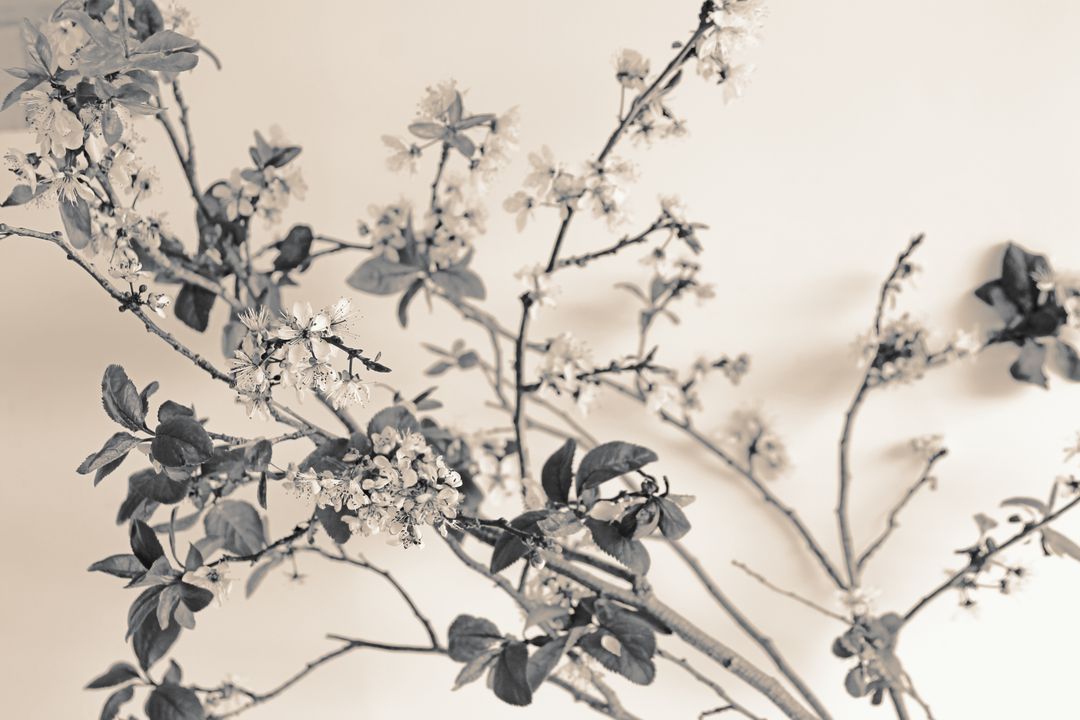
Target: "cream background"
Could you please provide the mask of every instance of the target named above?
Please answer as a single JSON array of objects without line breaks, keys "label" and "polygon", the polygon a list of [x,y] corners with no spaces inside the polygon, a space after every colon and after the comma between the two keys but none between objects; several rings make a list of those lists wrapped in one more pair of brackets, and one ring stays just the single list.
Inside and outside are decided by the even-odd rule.
[{"label": "cream background", "polygon": [[[660,334],[668,358],[691,360],[698,352],[751,352],[753,371],[740,388],[714,383],[707,427],[721,427],[730,408],[762,406],[786,438],[795,468],[775,485],[834,551],[832,515],[839,416],[858,380],[848,346],[869,320],[878,283],[909,235],[929,234],[918,260],[926,269],[902,302],[942,333],[993,320],[968,293],[995,270],[1000,244],[1010,238],[1049,254],[1058,267],[1080,267],[1078,139],[1080,5],[1073,3],[775,1],[746,99],[725,108],[719,91],[687,77],[675,105],[691,121],[690,139],[625,152],[640,163],[643,178],[633,189],[639,220],[650,218],[658,192],[675,192],[708,224],[706,265],[720,297]],[[425,84],[453,75],[468,89],[467,106],[483,112],[521,106],[523,151],[548,143],[562,160],[593,156],[612,127],[617,95],[609,64],[618,47],[636,47],[660,64],[694,21],[696,3],[601,2],[303,3],[191,1],[202,41],[223,56],[223,73],[204,63],[187,82],[203,183],[245,162],[251,131],[277,123],[300,145],[310,197],[263,237],[271,242],[295,219],[347,240],[369,204],[422,195],[431,174],[390,177],[379,135],[402,131]],[[97,401],[101,371],[108,362],[122,362],[136,382],[162,381],[157,399],[192,401],[224,431],[259,434],[215,384],[107,304],[95,286],[47,244],[12,237],[0,243],[3,483],[0,516],[5,591],[0,596],[1,669],[7,717],[94,718],[106,693],[78,689],[111,662],[132,656],[121,640],[130,593],[85,566],[124,547],[126,531],[110,522],[125,490],[121,473],[94,489],[72,469],[113,430]],[[974,531],[970,516],[1013,494],[1043,494],[1061,469],[1060,452],[1080,426],[1078,389],[1055,378],[1051,393],[1014,384],[1006,375],[1012,352],[997,349],[970,365],[938,371],[923,383],[871,397],[855,435],[855,532],[865,543],[918,467],[896,448],[913,435],[942,431],[953,453],[940,465],[941,490],[915,499],[894,539],[867,575],[886,609],[904,609],[940,579]],[[1076,718],[1073,695],[1080,567],[1064,560],[1034,558],[1036,578],[1014,598],[985,597],[975,620],[943,598],[904,631],[902,650],[910,674],[941,719]],[[840,684],[846,667],[827,652],[836,628],[729,567],[733,557],[828,604],[833,595],[792,534],[740,484],[651,420],[610,399],[591,425],[605,438],[639,439],[657,447],[666,473],[701,499],[689,511],[697,529],[688,539],[732,597],[775,639],[838,718],[889,718],[891,714],[848,699]],[[379,579],[306,561],[303,586],[273,576],[253,599],[206,611],[174,649],[190,680],[213,685],[228,671],[253,688],[268,688],[329,647],[325,631],[411,643],[424,637]],[[251,717],[589,717],[589,711],[547,688],[527,710],[511,711],[478,685],[449,694],[456,668],[444,659],[357,653],[326,667]],[[353,544],[396,571],[442,631],[458,611],[486,612],[508,630],[517,618],[507,601],[452,562],[440,543],[403,554],[376,541]],[[629,347],[634,311],[610,285],[641,270],[630,257],[582,274],[565,272],[562,307],[535,325],[534,338],[573,324],[603,358]],[[508,322],[516,318],[514,269],[546,257],[557,221],[545,215],[520,237],[498,204],[521,183],[526,163],[522,152],[491,191],[491,221],[477,261],[489,284],[488,307]],[[458,335],[484,350],[485,336],[459,327],[448,309],[414,307],[410,334],[397,329],[391,303],[360,297],[367,347],[383,349],[398,384],[416,393],[427,385],[415,333],[447,346]],[[646,718],[690,718],[717,701],[677,669],[661,664],[661,686],[644,690],[614,679],[629,709]],[[678,561],[656,548],[652,578],[691,618],[768,666],[693,585]],[[190,239],[190,209],[158,128],[146,121],[147,152],[177,192],[157,205],[169,210],[173,228]],[[321,304],[348,290],[340,281],[361,258],[344,254],[306,275],[307,297]],[[468,428],[479,419],[475,377],[441,380],[448,419]],[[613,240],[600,225],[575,222],[566,251],[581,252]],[[50,230],[60,226],[51,211],[3,210],[2,220]],[[290,499],[271,495],[273,528],[283,533],[300,511]],[[202,338],[180,327],[178,335],[217,358],[217,335]],[[709,667],[709,674],[743,698],[740,683]],[[0,146],[30,147],[26,135],[7,132]],[[1080,536],[1080,518],[1059,526]]]}]

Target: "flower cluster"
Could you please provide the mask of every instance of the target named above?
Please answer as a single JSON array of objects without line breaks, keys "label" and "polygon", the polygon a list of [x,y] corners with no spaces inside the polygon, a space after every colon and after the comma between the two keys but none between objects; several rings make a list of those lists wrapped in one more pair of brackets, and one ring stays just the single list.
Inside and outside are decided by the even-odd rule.
[{"label": "flower cluster", "polygon": [[584,376],[594,370],[591,352],[585,343],[577,339],[569,332],[564,332],[548,342],[539,372],[541,392],[545,390],[556,395],[567,395],[575,399],[579,408],[584,412],[595,397],[596,382]]},{"label": "flower cluster", "polygon": [[448,467],[443,457],[435,452],[420,433],[400,431],[391,425],[371,435],[372,453],[363,455],[353,453],[344,459],[353,461],[346,470],[337,472],[289,469],[285,479],[288,488],[302,499],[314,498],[318,507],[333,507],[354,534],[369,535],[381,532],[393,536],[404,548],[422,544],[421,525],[431,525],[445,536],[448,524],[456,518],[461,495],[458,490],[462,481],[459,474]]},{"label": "flower cluster", "polygon": [[256,145],[250,149],[255,164],[252,168],[234,169],[228,180],[220,180],[211,187],[210,194],[218,206],[219,214],[229,221],[245,221],[257,214],[269,223],[277,223],[292,196],[302,201],[306,194],[307,186],[303,179],[300,168],[291,163],[299,153],[299,148],[291,145],[284,139],[279,128],[273,126],[269,142],[259,132],[255,133]]},{"label": "flower cluster", "polygon": [[755,411],[736,411],[732,416],[726,435],[726,440],[739,453],[748,459],[751,468],[767,479],[774,478],[787,469],[789,462],[786,449],[781,439],[774,433],[760,414]]},{"label": "flower cluster", "polygon": [[291,312],[284,312],[275,320],[265,307],[245,312],[239,318],[247,331],[234,355],[231,368],[239,395],[251,415],[268,416],[271,389],[277,385],[295,388],[302,398],[305,391],[311,390],[326,395],[336,408],[365,403],[370,396],[370,387],[350,368],[344,371],[337,370],[332,363],[342,345],[341,338],[350,321],[350,300],[343,298],[315,313],[309,304],[295,304]]},{"label": "flower cluster", "polygon": [[862,366],[869,366],[867,378],[870,385],[882,385],[888,383],[908,383],[921,378],[929,366],[931,355],[927,340],[927,329],[906,314],[895,320],[883,324],[879,333],[871,332],[861,338],[858,344]]},{"label": "flower cluster", "polygon": [[714,80],[723,87],[725,101],[741,97],[754,66],[738,62],[737,56],[746,48],[756,43],[767,13],[764,0],[719,0],[710,18],[711,28],[700,37],[695,48],[698,73],[708,80]]},{"label": "flower cluster", "polygon": [[515,273],[515,278],[520,280],[531,300],[528,312],[533,313],[540,307],[555,307],[557,303],[556,298],[560,289],[553,282],[550,274],[546,273],[543,265],[526,266]]},{"label": "flower cluster", "polygon": [[563,218],[569,213],[577,210],[581,201],[586,200],[594,215],[605,220],[610,227],[616,227],[627,220],[626,195],[623,184],[636,178],[636,167],[629,161],[610,156],[601,162],[591,160],[580,173],[572,173],[556,160],[550,148],[544,145],[539,152],[530,153],[528,157],[532,169],[523,182],[528,190],[518,191],[504,201],[504,210],[516,214],[517,229],[522,230],[535,208],[541,206],[558,208]]},{"label": "flower cluster", "polygon": [[415,119],[408,129],[415,139],[408,142],[397,136],[384,135],[381,140],[393,152],[387,159],[387,168],[396,172],[407,168],[412,174],[416,172],[419,160],[427,148],[440,144],[447,153],[452,147],[467,159],[469,178],[472,184],[479,187],[492,180],[495,174],[509,162],[510,154],[517,146],[519,119],[517,107],[513,108],[501,115],[486,113],[471,115],[465,113],[463,93],[457,88],[456,81],[451,79],[427,88],[418,105]]}]

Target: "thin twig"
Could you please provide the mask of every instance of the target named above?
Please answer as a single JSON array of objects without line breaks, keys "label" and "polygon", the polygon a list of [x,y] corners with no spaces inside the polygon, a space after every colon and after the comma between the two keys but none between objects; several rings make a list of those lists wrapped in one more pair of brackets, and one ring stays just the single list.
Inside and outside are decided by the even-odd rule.
[{"label": "thin twig", "polygon": [[779,594],[789,598],[823,615],[836,620],[846,625],[850,624],[849,620],[843,616],[828,609],[792,591],[778,587],[763,576],[750,568],[744,563],[733,560],[732,564],[767,588]]},{"label": "thin twig", "polygon": [[657,655],[679,666],[698,681],[708,687],[723,700],[728,704],[728,708],[737,712],[752,720],[764,720],[758,716],[752,713],[746,708],[732,699],[730,695],[717,683],[693,667],[688,660],[674,655],[661,648],[657,648]]}]

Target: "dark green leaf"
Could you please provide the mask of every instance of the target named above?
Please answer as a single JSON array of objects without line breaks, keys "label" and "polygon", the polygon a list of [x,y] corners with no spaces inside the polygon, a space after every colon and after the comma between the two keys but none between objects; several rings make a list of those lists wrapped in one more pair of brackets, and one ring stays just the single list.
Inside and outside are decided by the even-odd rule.
[{"label": "dark green leaf", "polygon": [[152,612],[142,622],[135,631],[133,635],[133,647],[142,668],[146,670],[166,654],[179,636],[181,627],[174,619],[164,631],[160,627],[157,619]]},{"label": "dark green leaf", "polygon": [[469,137],[462,133],[453,132],[447,136],[446,141],[462,154],[466,158],[470,158],[475,154],[476,148],[475,144]]},{"label": "dark green leaf", "polygon": [[154,531],[144,522],[135,519],[130,526],[130,542],[133,553],[142,563],[146,568],[150,568],[158,558],[164,556],[164,551]]},{"label": "dark green leaf", "polygon": [[562,637],[551,641],[537,649],[528,660],[526,673],[528,685],[533,692],[537,690],[562,659],[566,646],[566,638]]},{"label": "dark green leaf", "polygon": [[1065,378],[1074,381],[1080,381],[1080,355],[1074,347],[1068,343],[1059,339],[1055,339],[1056,351],[1055,355],[1057,362],[1057,366]]},{"label": "dark green leaf", "polygon": [[152,455],[158,462],[167,467],[178,467],[203,463],[213,457],[213,442],[200,423],[191,417],[175,416],[157,426],[151,448]]},{"label": "dark green leaf", "polygon": [[133,55],[130,60],[131,67],[144,70],[178,73],[192,69],[198,64],[198,56],[194,53],[182,51],[168,54],[161,53]]},{"label": "dark green leaf", "polygon": [[145,430],[145,414],[142,399],[134,384],[128,377],[121,366],[113,364],[107,367],[102,380],[102,400],[104,408],[111,419],[132,431]]},{"label": "dark green leaf", "polygon": [[208,327],[211,310],[217,296],[212,292],[199,286],[184,283],[176,297],[174,305],[174,312],[177,318],[193,329],[202,332]]},{"label": "dark green leaf", "polygon": [[577,471],[577,490],[579,494],[584,490],[596,487],[611,479],[638,469],[658,459],[652,450],[636,445],[619,441],[613,441],[601,445],[589,451],[582,460]]},{"label": "dark green leaf", "polygon": [[116,691],[109,696],[104,705],[100,716],[100,720],[114,720],[118,714],[120,709],[124,704],[132,699],[134,692],[134,688],[131,684]]},{"label": "dark green leaf", "polygon": [[194,418],[194,411],[189,407],[182,405],[171,400],[167,400],[158,408],[157,416],[159,423],[178,417],[183,417]]},{"label": "dark green leaf", "polygon": [[1046,358],[1046,347],[1035,340],[1027,339],[1022,347],[1018,358],[1010,367],[1010,373],[1017,380],[1037,385],[1044,388],[1048,387],[1048,380],[1044,370],[1044,366]]},{"label": "dark green leaf", "polygon": [[132,54],[172,53],[187,50],[196,50],[199,42],[170,30],[161,30],[152,35],[131,50]]},{"label": "dark green leaf", "polygon": [[1049,266],[1044,256],[1031,254],[1018,245],[1010,242],[1007,246],[1004,254],[1002,267],[1001,286],[1007,297],[1025,314],[1029,313],[1034,309],[1038,293],[1032,274],[1036,272],[1049,272]]},{"label": "dark green leaf", "polygon": [[61,199],[58,204],[67,237],[71,245],[77,249],[85,248],[91,241],[91,222],[89,206],[81,196],[76,196],[75,201],[71,202]]},{"label": "dark green leaf", "polygon": [[179,685],[182,680],[182,670],[178,663],[172,658],[169,663],[169,667],[164,676],[163,680],[163,684]]},{"label": "dark green leaf", "polygon": [[296,225],[289,230],[285,238],[277,244],[278,254],[274,261],[274,270],[286,272],[300,266],[308,259],[314,236],[311,227],[307,225]]},{"label": "dark green leaf", "polygon": [[119,662],[114,664],[104,673],[96,678],[86,685],[86,689],[97,689],[115,686],[139,677],[138,671],[128,663],[124,662]]},{"label": "dark green leaf", "polygon": [[661,515],[659,523],[660,530],[668,540],[678,540],[687,534],[691,527],[689,522],[683,510],[674,502],[667,498],[658,498]]},{"label": "dark green leaf", "polygon": [[567,503],[573,479],[572,464],[576,448],[576,441],[571,438],[558,450],[549,457],[542,468],[541,482],[550,502],[555,503]]},{"label": "dark green leaf", "polygon": [[502,641],[502,636],[495,624],[486,619],[463,614],[455,618],[448,631],[448,655],[457,662],[467,662],[480,655]]},{"label": "dark green leaf", "polygon": [[149,720],[205,720],[205,712],[196,694],[191,689],[171,684],[164,684],[155,688],[148,698],[144,708]]},{"label": "dark green leaf", "polygon": [[506,703],[517,706],[524,706],[531,703],[532,695],[527,676],[528,650],[526,646],[518,640],[507,642],[492,669],[492,682],[495,695]]},{"label": "dark green leaf", "polygon": [[636,574],[643,575],[647,573],[651,563],[649,553],[641,541],[626,537],[621,533],[617,524],[600,521],[589,517],[585,522],[592,535],[594,541],[600,549]]},{"label": "dark green leaf", "polygon": [[126,454],[101,467],[96,470],[94,480],[94,486],[96,486],[106,477],[119,468],[126,456]]},{"label": "dark green leaf", "polygon": [[341,511],[335,510],[333,506],[318,506],[315,511],[317,518],[330,538],[337,544],[345,544],[352,536],[352,532],[349,526],[342,518],[347,515],[356,516],[355,512],[343,507]]},{"label": "dark green leaf", "polygon": [[477,680],[490,665],[496,660],[500,653],[499,648],[494,648],[478,655],[466,663],[456,678],[453,690],[457,690],[461,687]]},{"label": "dark green leaf", "polygon": [[206,514],[204,524],[207,535],[222,538],[227,549],[239,555],[249,555],[257,553],[266,547],[264,527],[257,510],[247,502],[235,500],[223,500],[214,505]]},{"label": "dark green leaf", "polygon": [[136,446],[140,441],[126,432],[118,432],[111,437],[100,450],[87,456],[77,469],[78,474],[87,474],[124,458],[130,450]]},{"label": "dark green leaf", "polygon": [[[587,652],[601,662],[604,667],[625,677],[636,684],[646,685],[651,683],[655,676],[655,667],[651,659],[656,650],[655,633],[647,622],[624,610],[606,603],[597,603],[597,619],[601,626],[601,631],[584,636],[578,644]],[[605,640],[605,635],[615,640]]]},{"label": "dark green leaf", "polygon": [[25,184],[18,184],[14,186],[6,200],[0,203],[0,207],[9,207],[21,205],[26,203],[40,195],[49,188],[49,183],[43,182],[39,182],[35,190],[31,190],[30,186]]},{"label": "dark green leaf", "polygon": [[88,572],[102,572],[119,577],[130,579],[140,576],[146,571],[146,566],[133,554],[116,554],[98,561],[88,567]]}]

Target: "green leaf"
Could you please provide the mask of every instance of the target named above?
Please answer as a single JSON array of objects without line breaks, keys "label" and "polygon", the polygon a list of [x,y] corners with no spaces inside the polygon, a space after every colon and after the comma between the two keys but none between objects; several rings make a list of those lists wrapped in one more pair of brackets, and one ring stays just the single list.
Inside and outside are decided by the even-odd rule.
[{"label": "green leaf", "polygon": [[1008,298],[1025,314],[1029,313],[1035,308],[1038,292],[1032,274],[1049,272],[1049,264],[1044,256],[1031,254],[1018,245],[1010,242],[1007,246],[1003,257],[1001,281],[1001,287]]},{"label": "green leaf", "polygon": [[541,483],[550,503],[566,503],[569,497],[569,493],[573,480],[572,464],[576,448],[576,442],[572,437],[558,450],[547,459],[542,469],[541,476]]},{"label": "green leaf", "polygon": [[432,281],[444,290],[450,296],[455,299],[468,298],[473,298],[481,300],[485,298],[486,292],[482,281],[479,275],[467,268],[459,266],[436,271],[431,276]]},{"label": "green leaf", "polygon": [[135,431],[145,430],[145,412],[142,399],[134,384],[120,365],[112,364],[106,368],[102,381],[102,400],[104,408],[109,417],[130,430]]},{"label": "green leaf", "polygon": [[204,519],[204,525],[207,535],[219,537],[224,540],[225,548],[238,555],[252,555],[266,548],[265,532],[262,521],[256,509],[246,501],[232,500],[223,500],[214,505],[207,513]]},{"label": "green leaf", "polygon": [[600,549],[636,574],[643,575],[648,572],[651,562],[648,551],[641,541],[626,537],[621,533],[617,524],[600,521],[593,518],[587,518],[585,522],[592,535],[594,541]]},{"label": "green leaf", "polygon": [[95,487],[106,477],[119,468],[126,456],[117,457],[117,459],[97,469],[95,473],[94,482]]},{"label": "green leaf", "polygon": [[456,617],[448,631],[448,655],[457,662],[467,662],[484,653],[502,640],[502,636],[496,625],[489,620],[469,615],[463,614]]},{"label": "green leaf", "polygon": [[6,110],[19,100],[24,93],[35,88],[43,82],[46,78],[43,74],[37,73],[31,74],[8,93],[0,104],[0,111]]},{"label": "green leaf", "polygon": [[18,184],[14,186],[6,200],[0,203],[0,207],[10,207],[24,204],[32,200],[42,194],[49,188],[50,184],[46,182],[39,182],[35,190],[31,190],[30,185],[22,184]]},{"label": "green leaf", "polygon": [[134,554],[116,554],[95,562],[88,567],[88,572],[101,572],[127,579],[135,578],[145,573],[146,568]]},{"label": "green leaf", "polygon": [[492,684],[495,695],[506,703],[517,706],[524,706],[531,703],[532,695],[527,676],[528,649],[522,642],[516,640],[506,643],[492,669]]},{"label": "green leaf", "polygon": [[183,417],[194,418],[194,411],[189,407],[182,405],[171,400],[167,400],[158,407],[157,417],[160,424],[177,417]]},{"label": "green leaf", "polygon": [[252,444],[244,447],[244,464],[247,471],[252,472],[262,472],[266,470],[272,458],[272,443],[266,439],[261,439]]},{"label": "green leaf", "polygon": [[851,669],[845,678],[845,688],[850,695],[857,698],[867,695],[869,691],[869,680],[861,665]]},{"label": "green leaf", "polygon": [[577,491],[579,495],[584,490],[591,489],[611,479],[638,469],[658,459],[653,451],[634,444],[617,441],[613,441],[601,445],[589,451],[582,460],[577,471]]},{"label": "green leaf", "polygon": [[172,684],[164,684],[155,688],[147,700],[144,708],[149,720],[205,720],[205,712],[196,694],[191,689]]},{"label": "green leaf", "polygon": [[649,685],[655,677],[655,667],[651,659],[656,651],[655,633],[647,622],[628,612],[607,603],[597,602],[597,618],[602,630],[584,636],[578,644],[587,652],[601,662],[604,667],[625,677],[636,684]]},{"label": "green leaf", "polygon": [[475,143],[469,137],[462,133],[453,132],[447,136],[446,141],[466,158],[470,158],[475,154],[476,150]]},{"label": "green leaf", "polygon": [[178,663],[172,658],[169,663],[169,666],[163,679],[163,684],[168,684],[179,685],[182,680],[182,670]]},{"label": "green leaf", "polygon": [[1056,354],[1055,352],[1056,365],[1063,376],[1072,381],[1080,381],[1080,355],[1074,347],[1068,343],[1060,339],[1055,339]]},{"label": "green leaf", "polygon": [[408,319],[407,314],[408,307],[414,297],[424,286],[424,281],[418,278],[411,283],[403,294],[397,307],[397,316],[401,327],[406,328]]},{"label": "green leaf", "polygon": [[118,432],[111,437],[100,450],[87,456],[76,470],[79,474],[88,474],[124,458],[130,450],[138,444],[140,440],[125,432]]},{"label": "green leaf", "polygon": [[181,51],[167,54],[160,53],[133,55],[130,60],[130,67],[144,70],[177,73],[193,69],[198,63],[199,58],[195,53]]},{"label": "green leaf", "polygon": [[277,244],[278,254],[274,261],[274,270],[286,272],[300,266],[306,262],[309,256],[314,236],[311,227],[307,225],[295,225],[289,231],[285,238]]},{"label": "green leaf", "polygon": [[213,442],[203,427],[191,417],[175,416],[158,425],[151,446],[152,455],[158,462],[167,467],[178,467],[199,464],[208,460],[213,456]]},{"label": "green leaf", "polygon": [[1080,545],[1079,545],[1061,533],[1048,527],[1043,527],[1041,531],[1044,546],[1052,553],[1058,556],[1066,556],[1078,561],[1080,561]]},{"label": "green leaf", "polygon": [[496,660],[500,653],[500,648],[494,648],[480,654],[468,661],[459,673],[455,680],[455,683],[452,689],[456,690],[461,687],[477,680],[490,665]]},{"label": "green leaf", "polygon": [[1017,359],[1010,367],[1010,374],[1017,380],[1037,385],[1044,388],[1048,388],[1048,379],[1044,371],[1044,366],[1046,358],[1046,347],[1038,342],[1029,338],[1025,340]]},{"label": "green leaf", "polygon": [[104,673],[94,679],[86,685],[86,689],[99,689],[114,686],[139,678],[139,673],[133,666],[125,662],[119,662],[114,664]]},{"label": "green leaf", "polygon": [[339,511],[330,505],[317,507],[315,513],[320,523],[331,539],[338,544],[345,544],[352,536],[352,532],[349,526],[342,518],[347,515],[355,517],[357,513],[344,507]]},{"label": "green leaf", "polygon": [[100,720],[114,720],[118,714],[120,709],[124,704],[132,699],[134,692],[134,688],[131,684],[112,693],[107,699],[104,705],[100,716]]},{"label": "green leaf", "polygon": [[198,42],[171,30],[162,30],[153,34],[134,48],[131,54],[170,53],[189,50],[193,51],[198,48]]},{"label": "green leaf", "polygon": [[75,202],[69,202],[62,199],[58,204],[67,237],[71,245],[77,249],[81,249],[90,244],[92,231],[91,226],[90,210],[86,201],[80,196],[76,196]]},{"label": "green leaf", "polygon": [[528,687],[534,692],[538,689],[563,657],[567,640],[565,636],[553,640],[537,649],[528,660],[526,671]]},{"label": "green leaf", "polygon": [[134,632],[132,642],[137,657],[142,668],[147,670],[167,653],[179,636],[181,627],[174,619],[165,630],[161,629],[154,614],[150,613],[142,621]]},{"label": "green leaf", "polygon": [[214,594],[208,589],[185,582],[182,582],[177,585],[181,602],[189,609],[193,612],[198,612],[206,608],[214,598]]},{"label": "green leaf", "polygon": [[144,522],[135,519],[130,526],[130,545],[134,554],[146,568],[150,568],[158,558],[164,556],[164,551],[154,531]]},{"label": "green leaf", "polygon": [[657,498],[661,513],[659,524],[660,530],[668,540],[678,540],[688,533],[691,526],[684,512],[676,503],[665,497]]},{"label": "green leaf", "polygon": [[210,314],[216,298],[214,293],[199,286],[184,283],[175,299],[174,306],[174,315],[190,327],[200,332],[204,332],[208,328]]},{"label": "green leaf", "polygon": [[445,126],[431,122],[414,122],[408,126],[408,130],[417,137],[424,139],[441,139],[447,132]]},{"label": "green leaf", "polygon": [[[490,567],[490,573],[498,573],[526,555],[531,550],[527,542],[511,531],[503,531],[494,546]],[[510,526],[516,530],[529,533],[538,532],[538,522],[551,514],[546,510],[538,510],[536,511],[528,511],[510,521]]]},{"label": "green leaf", "polygon": [[383,256],[375,256],[366,260],[349,275],[346,280],[347,284],[355,289],[377,295],[386,295],[395,294],[403,290],[416,278],[419,270],[415,267],[392,261]]}]

